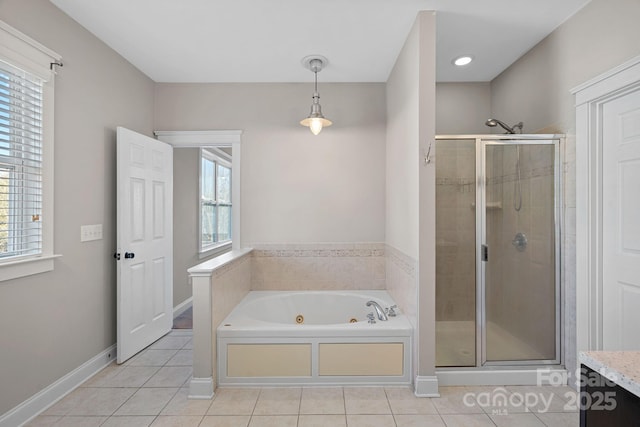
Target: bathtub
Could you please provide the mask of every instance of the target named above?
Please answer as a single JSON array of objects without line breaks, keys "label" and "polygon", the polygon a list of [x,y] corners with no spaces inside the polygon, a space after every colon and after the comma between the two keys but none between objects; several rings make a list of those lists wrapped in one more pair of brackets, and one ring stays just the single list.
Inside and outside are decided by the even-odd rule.
[{"label": "bathtub", "polygon": [[405,385],[410,383],[413,327],[399,309],[396,317],[389,317],[387,321],[376,320],[373,324],[368,322],[367,314],[375,311],[372,307],[367,307],[365,302],[373,300],[385,309],[395,304],[387,291],[252,291],[242,300],[217,328],[218,384],[222,386],[243,385]]}]

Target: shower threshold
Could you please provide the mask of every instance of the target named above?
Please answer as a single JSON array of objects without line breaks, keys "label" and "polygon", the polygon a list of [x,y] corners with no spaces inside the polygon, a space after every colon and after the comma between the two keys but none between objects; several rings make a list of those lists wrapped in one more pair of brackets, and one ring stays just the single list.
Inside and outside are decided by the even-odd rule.
[{"label": "shower threshold", "polygon": [[569,376],[568,371],[562,366],[553,366],[546,365],[542,366],[511,367],[499,366],[492,366],[465,368],[437,368],[436,371],[439,386],[491,386],[524,385],[531,386],[546,385],[563,386],[568,384]]}]

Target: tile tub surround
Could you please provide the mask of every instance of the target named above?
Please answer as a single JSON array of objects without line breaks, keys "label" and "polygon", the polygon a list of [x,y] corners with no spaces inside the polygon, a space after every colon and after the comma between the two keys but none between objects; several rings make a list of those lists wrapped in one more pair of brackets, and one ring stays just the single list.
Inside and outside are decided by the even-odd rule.
[{"label": "tile tub surround", "polygon": [[580,352],[580,362],[630,392],[640,397],[640,351],[591,351],[587,352]]},{"label": "tile tub surround", "polygon": [[385,289],[385,244],[375,243],[344,243],[262,244],[258,243],[250,245],[253,249],[253,259],[252,290],[364,290]]},{"label": "tile tub surround", "polygon": [[[188,400],[188,370],[188,357],[191,353],[191,332],[187,330],[175,330],[125,364],[108,366],[39,416],[28,423],[27,427],[48,426],[66,427],[73,426],[94,426],[113,427],[117,426],[246,427],[274,426],[311,427],[319,426],[344,427],[399,427],[504,426],[508,427],[543,426],[573,427],[578,425],[578,413],[566,407],[567,397],[571,390],[565,387],[441,387],[442,398],[416,398],[408,387],[330,387],[314,388],[298,387],[276,388],[220,388],[213,399]],[[512,398],[513,404],[507,407],[495,407],[490,404],[492,396],[525,396],[541,395],[552,402],[547,411],[532,399],[528,402]]]}]

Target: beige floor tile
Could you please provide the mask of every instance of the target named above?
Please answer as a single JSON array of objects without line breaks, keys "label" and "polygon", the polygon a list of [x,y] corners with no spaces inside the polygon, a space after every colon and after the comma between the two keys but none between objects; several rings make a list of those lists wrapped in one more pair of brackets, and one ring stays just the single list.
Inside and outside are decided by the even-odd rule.
[{"label": "beige floor tile", "polygon": [[397,427],[446,427],[444,423],[439,415],[394,415]]},{"label": "beige floor tile", "polygon": [[347,415],[347,427],[396,427],[394,419],[392,415]]},{"label": "beige floor tile", "polygon": [[345,414],[345,409],[343,389],[339,387],[326,388],[322,387],[316,388],[311,387],[309,388],[303,388],[302,393],[300,409],[300,414]]},{"label": "beige floor tile", "polygon": [[121,371],[125,369],[125,366],[121,365],[117,365],[114,361],[113,363],[109,365],[94,375],[89,379],[83,383],[80,387],[104,387],[114,377],[118,375]]},{"label": "beige floor tile", "polygon": [[135,388],[88,388],[83,390],[91,391],[84,400],[70,410],[67,415],[84,416],[110,416],[120,407],[136,392]]},{"label": "beige floor tile", "polygon": [[481,414],[485,413],[475,400],[475,392],[462,387],[439,387],[440,398],[431,398],[431,401],[435,407],[439,414]]},{"label": "beige floor tile", "polygon": [[405,387],[401,388],[395,387],[387,387],[385,390],[390,407],[393,414],[438,414],[430,398],[424,398],[416,397],[412,390]]},{"label": "beige floor tile", "polygon": [[166,349],[182,349],[192,338],[188,336],[169,335],[162,338],[150,346],[149,349],[155,350]]},{"label": "beige floor tile", "polygon": [[162,366],[166,364],[178,351],[178,349],[149,349],[145,350],[126,362],[126,366]]},{"label": "beige floor tile", "polygon": [[189,389],[187,388],[181,388],[178,392],[166,406],[162,411],[160,415],[205,415],[212,403],[212,399],[188,399]]},{"label": "beige floor tile", "polygon": [[71,410],[90,398],[96,388],[91,388],[79,387],[60,400],[40,415],[53,416],[58,415],[63,416],[68,414]]},{"label": "beige floor tile", "polygon": [[530,413],[526,413],[522,414],[495,415],[491,415],[490,417],[497,427],[545,427],[543,422],[540,421],[534,414]]},{"label": "beige floor tile", "polygon": [[346,419],[345,415],[300,415],[298,421],[297,427],[346,427]]},{"label": "beige floor tile", "polygon": [[251,416],[234,416],[222,415],[220,416],[205,416],[203,420],[200,425],[200,427],[247,427]]},{"label": "beige floor tile", "polygon": [[192,372],[192,367],[176,367],[164,366],[159,369],[142,387],[180,387],[184,386],[191,376]]},{"label": "beige floor tile", "polygon": [[254,410],[253,415],[296,415],[299,413],[302,388],[262,388]]},{"label": "beige floor tile", "polygon": [[26,423],[24,427],[47,427],[52,426],[63,418],[62,416],[52,416],[40,415],[31,421]]},{"label": "beige floor tile", "polygon": [[163,415],[157,417],[151,425],[151,427],[198,427],[204,416],[161,416]]},{"label": "beige floor tile", "polygon": [[130,387],[139,388],[149,380],[153,375],[157,373],[160,368],[156,367],[130,366],[126,366],[120,370],[119,374],[102,382],[102,387]]},{"label": "beige floor tile", "polygon": [[297,427],[298,415],[267,415],[265,416],[252,416],[248,427]]},{"label": "beige floor tile", "polygon": [[97,416],[65,416],[60,420],[56,426],[73,427],[98,427],[107,420],[107,417]]},{"label": "beige floor tile", "polygon": [[193,330],[191,329],[172,329],[168,336],[193,336]]},{"label": "beige floor tile", "polygon": [[100,427],[147,427],[151,425],[155,418],[154,416],[112,416]]},{"label": "beige floor tile", "polygon": [[158,415],[166,405],[174,396],[178,390],[177,388],[142,388],[137,390],[133,396],[117,411],[115,415]]},{"label": "beige floor tile", "polygon": [[486,414],[451,414],[447,415],[441,415],[441,416],[447,427],[495,427],[495,424],[491,420]]},{"label": "beige floor tile", "polygon": [[521,397],[529,411],[537,413],[556,412],[571,412],[577,409],[575,403],[568,402],[569,398],[565,399],[561,391],[555,392],[559,390],[564,390],[564,388],[558,388],[550,386],[508,386],[506,387],[511,393]]},{"label": "beige floor tile", "polygon": [[503,415],[517,413],[522,413],[529,412],[521,395],[513,393],[504,387],[500,386],[479,388],[473,387],[468,387],[469,392],[473,394],[476,404],[489,415]]},{"label": "beige floor tile", "polygon": [[391,414],[391,410],[388,403],[384,389],[381,387],[344,387],[345,404],[346,414]]},{"label": "beige floor tile", "polygon": [[548,427],[577,427],[579,424],[579,413],[575,412],[571,413],[567,412],[568,413],[541,413],[535,415]]},{"label": "beige floor tile", "polygon": [[187,366],[191,367],[193,364],[193,351],[190,349],[186,350],[180,350],[167,362],[166,366]]},{"label": "beige floor tile", "polygon": [[251,415],[255,407],[258,397],[260,393],[260,389],[254,388],[249,389],[220,389],[216,390],[216,395],[206,415]]}]

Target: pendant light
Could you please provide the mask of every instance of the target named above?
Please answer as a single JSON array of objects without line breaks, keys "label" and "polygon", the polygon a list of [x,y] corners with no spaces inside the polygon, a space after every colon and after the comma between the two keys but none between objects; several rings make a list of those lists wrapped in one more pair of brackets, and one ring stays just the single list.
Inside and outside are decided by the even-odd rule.
[{"label": "pendant light", "polygon": [[321,106],[319,102],[320,98],[317,87],[317,75],[328,62],[326,58],[317,55],[315,56],[306,56],[302,61],[303,65],[314,73],[315,80],[314,91],[312,98],[313,102],[311,106],[311,110],[309,116],[301,121],[300,124],[304,126],[308,126],[313,134],[317,135],[321,132],[322,128],[332,125],[332,122],[324,117],[321,110]]}]

